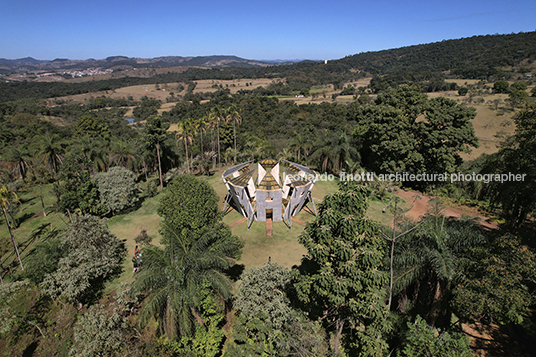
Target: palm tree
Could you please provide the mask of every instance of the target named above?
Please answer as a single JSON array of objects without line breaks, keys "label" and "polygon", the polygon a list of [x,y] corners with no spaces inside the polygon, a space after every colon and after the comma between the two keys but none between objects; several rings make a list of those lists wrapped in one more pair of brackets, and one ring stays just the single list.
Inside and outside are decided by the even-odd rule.
[{"label": "palm tree", "polygon": [[289,148],[295,152],[296,158],[298,163],[301,163],[302,154],[305,158],[309,155],[309,151],[311,147],[311,145],[304,135],[294,132],[293,138],[291,142],[290,143]]},{"label": "palm tree", "polygon": [[7,210],[10,205],[14,202],[18,202],[17,195],[13,192],[7,189],[5,185],[0,188],[0,204],[3,210],[5,220],[11,237],[14,248],[20,264],[22,270],[24,270],[23,264],[20,256],[19,252],[12,230],[7,214]]},{"label": "palm tree", "polygon": [[391,244],[390,251],[390,277],[389,290],[388,309],[390,310],[392,305],[393,295],[394,269],[394,257],[395,247],[398,240],[411,232],[419,227],[424,221],[414,225],[409,225],[405,231],[397,234],[397,227],[401,222],[403,226],[408,224],[404,219],[404,214],[412,208],[402,209],[399,205],[401,199],[397,196],[391,198],[388,207],[393,215],[393,226],[391,235],[388,235],[381,230],[379,230],[383,237]]},{"label": "palm tree", "polygon": [[197,292],[202,285],[204,281],[209,281],[214,293],[226,301],[231,295],[231,282],[222,272],[230,267],[233,256],[229,241],[223,238],[221,227],[206,228],[200,238],[192,242],[167,228],[164,248],[149,246],[142,250],[143,264],[136,276],[133,285],[134,293],[147,292],[145,301],[140,312],[141,324],[147,324],[153,315],[158,322],[161,334],[165,334],[168,339],[174,339],[179,336],[186,336],[191,335],[195,328],[195,320],[201,326],[203,322],[198,311],[200,301]]},{"label": "palm tree", "polygon": [[108,163],[107,156],[107,152],[102,141],[97,138],[92,138],[87,135],[76,139],[76,143],[73,145],[73,149],[80,152],[82,154],[88,159],[90,160],[93,165],[92,170],[94,174],[97,171],[105,171]]},{"label": "palm tree", "polygon": [[136,151],[135,147],[133,144],[123,140],[119,140],[112,143],[111,152],[111,159],[113,160],[114,166],[122,166],[133,171],[136,169],[137,172]]},{"label": "palm tree", "polygon": [[203,133],[205,133],[207,129],[208,120],[208,116],[205,116],[198,119],[197,120],[197,128],[200,135],[200,144],[201,154],[203,157],[204,152],[203,143]]},{"label": "palm tree", "polygon": [[359,154],[357,150],[352,142],[351,138],[346,133],[342,132],[338,138],[338,140],[334,149],[335,151],[335,167],[338,172],[342,171],[346,169],[354,163],[354,162],[359,160]]},{"label": "palm tree", "polygon": [[227,123],[232,121],[233,125],[234,143],[234,159],[233,163],[236,163],[236,155],[237,151],[236,142],[236,124],[240,124],[242,122],[242,118],[239,113],[241,109],[237,106],[233,104],[226,110],[227,114],[225,121]]},{"label": "palm tree", "polygon": [[424,304],[428,310],[429,321],[434,324],[442,308],[446,306],[450,292],[454,283],[460,278],[461,268],[468,258],[469,249],[485,242],[484,237],[475,226],[474,220],[465,218],[457,221],[449,221],[441,214],[429,214],[423,218],[423,222],[420,228],[403,237],[394,256],[396,275],[394,279],[394,292],[399,292],[415,286],[417,296],[424,286],[429,288],[424,297]]},{"label": "palm tree", "polygon": [[184,142],[186,158],[187,168],[189,174],[190,172],[190,164],[188,156],[188,143],[192,144],[193,142],[193,132],[194,128],[193,125],[194,123],[192,119],[187,119],[179,123],[180,129],[181,127],[181,132],[178,136],[178,140],[183,140]]},{"label": "palm tree", "polygon": [[214,151],[208,151],[203,153],[202,154],[199,161],[198,159],[198,168],[201,173],[208,176],[210,175],[210,169],[212,165],[212,163],[216,155]]},{"label": "palm tree", "polygon": [[157,160],[154,157],[154,152],[152,148],[150,147],[145,143],[145,145],[141,145],[136,148],[136,153],[139,158],[140,162],[140,163],[143,167],[143,172],[145,177],[145,181],[148,182],[148,172],[150,168],[152,173],[152,171],[153,171],[151,166],[149,165]]},{"label": "palm tree", "polygon": [[217,106],[214,106],[209,114],[209,122],[212,122],[212,125],[216,128],[217,134],[217,140],[218,160],[218,168],[221,168],[221,162],[220,139],[220,121],[225,120],[225,112],[220,106],[216,105]]},{"label": "palm tree", "polygon": [[27,146],[23,144],[17,148],[14,147],[10,147],[8,153],[6,157],[7,160],[15,162],[15,166],[13,169],[15,175],[20,175],[24,182],[28,172],[30,168],[29,162],[31,157]]},{"label": "palm tree", "polygon": [[63,162],[62,153],[63,155],[63,148],[61,144],[59,134],[49,134],[48,132],[43,135],[39,135],[35,137],[36,149],[38,155],[42,155],[46,166],[50,169],[57,174]]},{"label": "palm tree", "polygon": [[351,142],[351,140],[345,132],[329,132],[324,135],[323,140],[317,150],[313,153],[313,157],[321,162],[321,168],[324,172],[330,169],[334,172],[337,173],[342,171],[349,167],[354,161],[360,157],[356,149]]},{"label": "palm tree", "polygon": [[145,134],[146,148],[151,149],[156,148],[157,157],[158,161],[159,179],[160,183],[160,190],[164,189],[163,188],[163,182],[161,152],[161,144],[166,140],[167,136],[167,129],[169,128],[169,124],[165,123],[162,123],[161,118],[155,115],[153,115],[147,119],[147,123],[145,129]]}]

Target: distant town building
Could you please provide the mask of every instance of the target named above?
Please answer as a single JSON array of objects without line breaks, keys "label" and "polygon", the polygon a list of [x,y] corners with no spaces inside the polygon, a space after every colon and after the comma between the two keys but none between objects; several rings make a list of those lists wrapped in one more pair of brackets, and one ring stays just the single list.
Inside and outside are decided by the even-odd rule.
[{"label": "distant town building", "polygon": [[78,71],[66,71],[61,74],[64,74],[71,75],[73,78],[78,77],[90,76],[104,74],[112,73],[114,69],[105,69],[105,70],[97,68],[89,68],[87,69]]}]

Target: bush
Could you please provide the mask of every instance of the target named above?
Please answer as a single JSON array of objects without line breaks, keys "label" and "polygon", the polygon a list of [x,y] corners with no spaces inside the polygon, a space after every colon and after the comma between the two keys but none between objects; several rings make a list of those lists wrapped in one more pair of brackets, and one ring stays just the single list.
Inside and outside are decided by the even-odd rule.
[{"label": "bush", "polygon": [[108,210],[114,214],[119,213],[133,206],[139,200],[138,195],[139,189],[135,182],[135,175],[130,171],[120,166],[110,168],[108,172],[100,173],[95,176],[95,180],[97,184],[101,199],[101,200]]},{"label": "bush", "polygon": [[68,226],[59,239],[62,256],[59,260],[55,271],[46,275],[41,285],[45,293],[55,298],[64,299],[70,302],[88,302],[95,298],[103,287],[105,282],[122,271],[122,262],[127,253],[124,244],[115,237],[104,223],[94,216],[75,216],[73,223]]},{"label": "bush", "polygon": [[508,93],[509,85],[509,84],[507,81],[503,80],[499,80],[494,83],[493,89],[495,93]]},{"label": "bush", "polygon": [[399,357],[405,356],[410,357],[433,356],[468,357],[473,356],[470,347],[469,339],[460,333],[450,333],[434,328],[428,327],[425,321],[419,316],[417,316],[415,323],[408,322],[408,331],[405,337],[402,350],[398,354]]},{"label": "bush", "polygon": [[218,222],[221,216],[217,205],[219,199],[214,190],[206,181],[197,179],[194,175],[180,175],[175,178],[168,188],[166,196],[162,198],[158,210],[158,214],[164,218],[164,226],[174,231],[179,232],[186,230],[192,233],[196,236],[203,228],[212,226]]}]

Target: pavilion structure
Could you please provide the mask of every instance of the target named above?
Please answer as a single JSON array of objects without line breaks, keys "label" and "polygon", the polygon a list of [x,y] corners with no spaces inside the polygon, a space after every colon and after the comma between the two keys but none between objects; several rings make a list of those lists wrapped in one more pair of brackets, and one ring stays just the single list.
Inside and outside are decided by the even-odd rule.
[{"label": "pavilion structure", "polygon": [[305,166],[284,160],[280,162],[272,159],[265,159],[255,164],[252,160],[231,167],[222,174],[222,180],[226,186],[228,191],[226,196],[223,210],[227,211],[233,209],[246,218],[248,223],[248,229],[254,221],[264,222],[279,221],[285,222],[289,228],[292,228],[292,219],[310,202],[313,214],[317,214],[311,191],[318,177],[315,171]]}]

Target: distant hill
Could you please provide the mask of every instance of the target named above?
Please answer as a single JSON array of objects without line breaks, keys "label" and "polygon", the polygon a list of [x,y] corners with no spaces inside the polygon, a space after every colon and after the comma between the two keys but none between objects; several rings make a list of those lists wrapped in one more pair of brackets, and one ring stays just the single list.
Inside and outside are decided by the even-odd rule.
[{"label": "distant hill", "polygon": [[114,56],[101,59],[74,60],[57,58],[51,61],[47,60],[37,60],[30,57],[12,60],[8,59],[0,58],[0,69],[4,73],[15,73],[45,70],[84,70],[90,68],[114,69],[156,68],[186,66],[194,66],[210,68],[233,67],[262,67],[272,65],[271,63],[245,59],[235,56],[214,55],[214,56],[180,57],[182,56],[168,56],[152,58],[132,58],[124,56]]},{"label": "distant hill", "polygon": [[334,62],[345,67],[365,71],[373,75],[382,75],[404,71],[422,72],[427,71],[450,71],[454,74],[466,78],[476,78],[482,75],[491,74],[500,68],[520,66],[533,66],[536,56],[536,32],[518,33],[519,34],[475,36],[467,38],[457,39],[380,51],[362,53],[349,56]]}]

